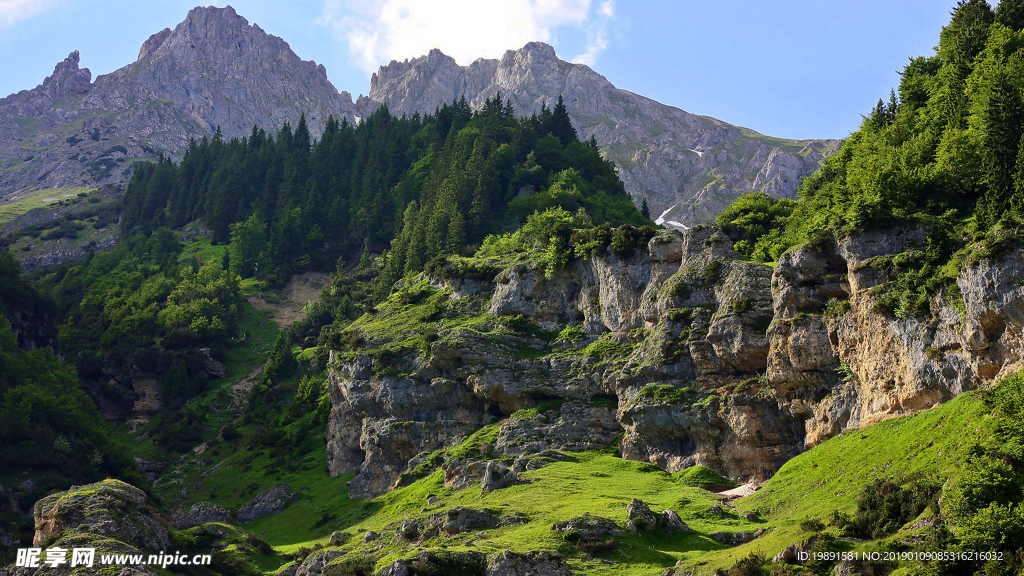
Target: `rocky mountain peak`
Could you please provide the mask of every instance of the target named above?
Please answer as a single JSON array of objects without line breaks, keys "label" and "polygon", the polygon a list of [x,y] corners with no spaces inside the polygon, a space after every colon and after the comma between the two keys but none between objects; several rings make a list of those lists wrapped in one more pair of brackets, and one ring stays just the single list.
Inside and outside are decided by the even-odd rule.
[{"label": "rocky mountain peak", "polygon": [[558,60],[555,50],[552,46],[543,42],[535,41],[525,44],[520,50],[514,51],[507,51],[505,55],[521,55],[532,60]]},{"label": "rocky mountain peak", "polygon": [[88,92],[91,80],[91,73],[89,69],[79,69],[80,55],[79,51],[75,50],[66,58],[55,66],[53,74],[45,79],[40,87],[50,93],[55,100],[69,94],[79,95]]},{"label": "rocky mountain peak", "polygon": [[248,20],[238,14],[229,4],[222,9],[214,6],[196,7],[189,11],[183,22],[179,24],[178,29],[183,27],[193,30],[204,30],[217,29],[221,27],[228,27],[243,28],[249,26]]},{"label": "rocky mountain peak", "polygon": [[161,31],[150,36],[143,44],[137,57],[137,61],[141,60],[158,49],[171,33],[170,28],[166,28]]},{"label": "rocky mountain peak", "polygon": [[[354,122],[357,115],[349,94],[340,94],[328,80],[325,67],[298,57],[285,41],[248,22],[231,8],[194,8],[180,24],[150,36],[141,46],[137,61],[93,80],[88,69],[79,69],[78,51],[59,64],[41,87],[0,100],[0,197],[21,189],[48,187],[93,185],[125,181],[130,177],[135,160],[156,158],[160,152],[174,156],[187,148],[189,139],[211,135],[219,127],[225,138],[247,135],[255,124],[276,131],[286,120],[294,126],[304,113],[311,131],[318,135],[331,115]],[[37,148],[31,155],[24,152],[26,144]],[[110,157],[111,151],[124,151],[116,158]]]},{"label": "rocky mountain peak", "polygon": [[381,104],[387,104],[392,114],[430,113],[442,105],[463,97],[476,110],[498,93],[511,101],[518,115],[539,112],[543,104],[551,108],[561,95],[575,127],[582,138],[595,137],[608,159],[615,161],[621,178],[638,203],[644,197],[659,222],[679,229],[709,220],[740,194],[759,190],[778,197],[795,197],[800,178],[814,171],[823,158],[838,148],[838,141],[793,141],[767,137],[711,118],[698,116],[615,87],[603,76],[588,67],[559,59],[553,47],[543,42],[530,42],[519,49],[505,52],[500,59],[479,59],[463,67],[437,49],[422,57],[388,64],[374,74],[368,96],[355,104],[364,116]]}]

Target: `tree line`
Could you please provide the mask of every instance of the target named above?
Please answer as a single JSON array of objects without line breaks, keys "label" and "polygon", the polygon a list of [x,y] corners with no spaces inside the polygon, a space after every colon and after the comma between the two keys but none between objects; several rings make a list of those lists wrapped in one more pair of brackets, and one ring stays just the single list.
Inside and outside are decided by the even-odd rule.
[{"label": "tree line", "polygon": [[294,129],[286,124],[274,136],[255,126],[248,137],[226,141],[218,134],[191,144],[179,164],[165,158],[136,170],[124,199],[123,235],[148,234],[162,227],[174,229],[201,218],[210,229],[215,243],[231,243],[231,272],[246,277],[255,276],[277,285],[302,269],[333,270],[340,257],[353,262],[363,254],[388,252],[380,286],[421,269],[431,259],[443,254],[471,253],[487,235],[513,227],[533,212],[556,206],[572,211],[583,208],[599,222],[643,223],[610,162],[601,157],[595,141],[580,142],[562,101],[531,116],[517,118],[510,103],[495,96],[474,112],[463,98],[441,107],[432,114],[395,118],[384,105],[356,125],[330,118],[320,139],[312,138],[303,115]]}]

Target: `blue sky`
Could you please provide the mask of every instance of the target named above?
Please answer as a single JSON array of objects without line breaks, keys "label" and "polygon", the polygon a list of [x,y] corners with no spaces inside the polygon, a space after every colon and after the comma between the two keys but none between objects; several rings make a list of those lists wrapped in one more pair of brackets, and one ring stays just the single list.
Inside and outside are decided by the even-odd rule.
[{"label": "blue sky", "polygon": [[[293,0],[288,2],[238,0],[228,3],[251,22],[288,41],[299,56],[325,65],[333,85],[356,96],[368,90],[370,72],[390,60],[416,56],[436,46],[466,65],[477,57],[495,57],[532,39],[551,43],[561,58],[587,63],[617,86],[700,115],[711,116],[773,136],[792,138],[842,138],[857,128],[863,115],[895,86],[908,56],[931,54],[955,0],[794,0],[782,1],[720,0],[637,1],[615,0],[504,0],[498,4],[466,0]],[[81,51],[81,66],[90,68],[94,78],[134,61],[142,42],[151,34],[180,22],[196,0],[0,0],[0,96],[37,86],[72,49]]]}]

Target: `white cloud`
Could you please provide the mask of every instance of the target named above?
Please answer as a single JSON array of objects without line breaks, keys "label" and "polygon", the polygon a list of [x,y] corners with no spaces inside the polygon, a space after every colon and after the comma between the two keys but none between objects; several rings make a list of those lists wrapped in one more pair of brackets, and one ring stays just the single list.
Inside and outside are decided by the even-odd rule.
[{"label": "white cloud", "polygon": [[46,8],[57,3],[59,0],[0,0],[0,27],[7,27],[11,26],[17,22],[31,17],[37,14]]},{"label": "white cloud", "polygon": [[573,58],[571,61],[593,67],[598,57],[607,47],[608,24],[615,16],[615,8],[613,0],[606,0],[600,4],[597,10],[598,18],[587,30],[588,43],[585,52]]},{"label": "white cloud", "polygon": [[614,17],[614,3],[608,0],[592,10],[593,0],[505,0],[501,2],[480,2],[476,0],[380,0],[370,3],[360,0],[325,0],[323,20],[334,27],[347,42],[354,60],[367,73],[390,61],[421,56],[433,48],[438,48],[464,66],[481,57],[498,58],[507,50],[520,48],[529,41],[554,42],[555,30],[560,27],[574,27],[584,32],[588,40],[586,52],[579,57],[591,63],[606,46],[605,31],[608,21]]}]

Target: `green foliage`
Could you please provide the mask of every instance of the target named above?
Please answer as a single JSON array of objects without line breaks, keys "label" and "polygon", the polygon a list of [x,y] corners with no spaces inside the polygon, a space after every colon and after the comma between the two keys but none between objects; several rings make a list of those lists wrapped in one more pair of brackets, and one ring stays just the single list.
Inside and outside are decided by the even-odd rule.
[{"label": "green foliage", "polygon": [[739,198],[716,219],[740,253],[763,262],[776,261],[790,246],[827,243],[830,239],[864,231],[892,227],[928,229],[928,241],[914,262],[894,263],[883,276],[886,285],[879,289],[878,309],[904,319],[929,314],[935,297],[949,287],[967,260],[957,255],[994,228],[1014,229],[1024,218],[1024,155],[1020,145],[1024,132],[1024,48],[1019,2],[1001,3],[995,14],[985,0],[962,0],[956,5],[949,24],[941,31],[938,56],[914,58],[905,66],[899,86],[866,117],[860,129],[845,140],[839,152],[825,160],[821,168],[799,186],[800,201],[776,200],[760,193]]},{"label": "green foliage", "polygon": [[727,572],[728,576],[762,576],[767,573],[766,567],[767,559],[764,552],[752,552],[742,558],[732,567]]},{"label": "green foliage", "polygon": [[840,361],[836,368],[836,373],[840,376],[840,380],[844,382],[851,382],[856,380],[856,374],[850,366],[844,361]]},{"label": "green foliage", "polygon": [[230,227],[231,233],[230,252],[231,273],[250,278],[256,274],[262,262],[265,268],[268,255],[268,245],[266,235],[266,227],[257,213],[253,213],[249,218],[244,221],[233,223]]},{"label": "green foliage", "polygon": [[823,315],[826,318],[837,318],[843,316],[850,310],[852,305],[848,299],[833,298],[828,299]]},{"label": "green foliage", "polygon": [[605,338],[600,338],[586,346],[579,354],[596,359],[599,363],[608,363],[621,360],[628,356],[633,350],[634,346],[628,344],[624,344],[617,343]]},{"label": "green foliage", "polygon": [[564,268],[576,256],[570,244],[575,231],[593,228],[593,221],[582,208],[574,214],[558,207],[539,212],[535,212],[527,218],[526,223],[513,233],[488,236],[475,256],[481,257],[508,256],[539,251],[538,265],[545,271],[546,277],[550,278],[559,270]]},{"label": "green foliage", "polygon": [[908,522],[916,518],[930,505],[937,507],[936,502],[940,488],[936,482],[923,478],[905,479],[879,478],[864,487],[857,498],[857,512],[851,517],[834,516],[833,520],[841,528],[845,528],[845,533],[856,537],[878,539],[894,533]]},{"label": "green foliage", "polygon": [[[354,127],[330,118],[321,139],[311,146],[303,117],[295,131],[287,123],[274,137],[255,127],[249,137],[225,142],[217,137],[192,143],[179,164],[164,160],[138,168],[125,195],[122,227],[126,234],[167,226],[174,229],[201,217],[212,230],[215,244],[230,241],[233,272],[279,284],[301,268],[328,269],[341,257],[351,261],[363,253],[387,251],[375,290],[379,300],[399,278],[421,271],[426,263],[441,255],[460,255],[489,235],[524,221],[530,214],[555,208],[588,213],[594,220],[641,224],[645,221],[628,197],[611,164],[594,149],[578,140],[563,105],[517,120],[510,105],[496,97],[474,113],[464,99],[441,107],[433,115],[393,118],[385,105]],[[560,254],[556,245],[550,263],[557,268]]]},{"label": "green foliage", "polygon": [[210,348],[219,355],[235,332],[240,295],[238,283],[214,259],[203,264],[179,265],[178,258],[183,247],[169,230],[161,229],[148,238],[137,236],[117,247],[47,279],[54,299],[63,305],[58,314],[65,319],[59,330],[59,342],[83,375],[99,375],[101,359],[126,369],[145,355],[154,355],[153,347],[185,351],[200,348]]},{"label": "green foliage", "polygon": [[614,254],[621,259],[626,259],[633,255],[638,248],[645,247],[650,240],[656,233],[656,229],[649,225],[645,225],[638,228],[628,225],[624,225],[615,229],[611,239],[611,248]]},{"label": "green foliage", "polygon": [[9,322],[0,316],[0,443],[5,447],[0,453],[0,469],[7,471],[21,470],[54,471],[71,482],[85,483],[116,475],[137,481],[139,477],[134,464],[115,441],[94,403],[83,390],[73,368],[63,364],[47,349],[27,351],[19,348]]},{"label": "green foliage", "polygon": [[588,334],[584,331],[580,325],[574,324],[569,324],[558,333],[557,340],[572,342],[588,337]]},{"label": "green foliage", "polygon": [[532,407],[519,410],[512,414],[508,419],[511,421],[535,418],[541,413],[560,409],[566,399],[552,399],[543,401]]},{"label": "green foliage", "polygon": [[361,555],[360,556],[346,557],[337,562],[329,564],[323,568],[321,573],[325,576],[373,576],[377,560],[373,556]]},{"label": "green foliage", "polygon": [[[795,201],[787,199],[777,199],[761,192],[753,192],[739,197],[716,217],[716,224],[735,242],[734,249],[743,256],[752,257],[759,240],[774,229],[784,227],[796,205]],[[767,247],[762,246],[762,250],[755,258],[764,261],[772,259],[766,252]]]},{"label": "green foliage", "polygon": [[813,517],[808,517],[800,522],[800,528],[805,531],[812,532],[819,532],[825,529],[825,525],[820,519]]},{"label": "green foliage", "polygon": [[279,382],[293,373],[298,368],[298,363],[292,352],[292,346],[290,338],[286,332],[282,332],[278,337],[264,367],[263,374],[264,382],[269,385]]}]

